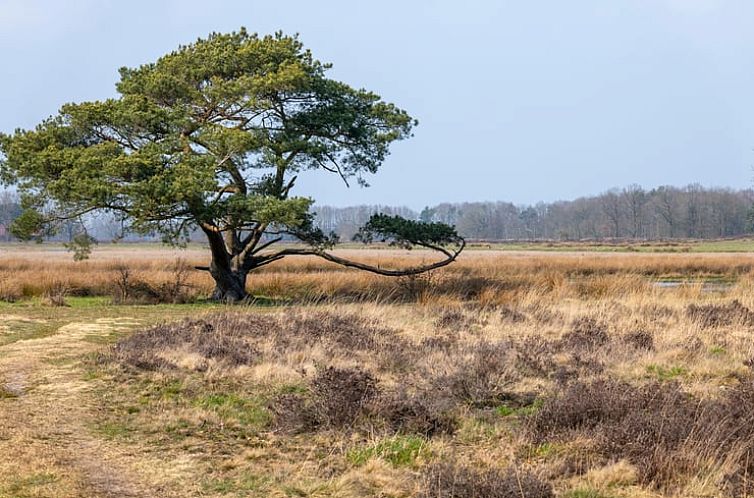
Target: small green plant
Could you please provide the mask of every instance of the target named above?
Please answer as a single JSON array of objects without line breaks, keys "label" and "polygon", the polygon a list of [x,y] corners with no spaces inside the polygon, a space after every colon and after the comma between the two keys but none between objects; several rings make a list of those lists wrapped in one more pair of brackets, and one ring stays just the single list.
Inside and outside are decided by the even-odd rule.
[{"label": "small green plant", "polygon": [[172,400],[176,399],[181,396],[183,390],[183,386],[181,380],[171,380],[159,387],[159,397],[165,400]]},{"label": "small green plant", "polygon": [[657,377],[661,381],[666,381],[671,380],[680,376],[686,375],[688,371],[686,368],[679,366],[666,367],[652,364],[646,367],[647,372]]},{"label": "small green plant", "polygon": [[710,351],[709,351],[711,355],[722,355],[726,353],[726,349],[723,346],[715,345],[710,348]]},{"label": "small green plant", "polygon": [[397,467],[404,466],[412,467],[416,465],[417,460],[421,458],[425,459],[430,456],[430,452],[427,446],[427,442],[424,438],[417,436],[396,436],[390,438],[381,440],[370,446],[350,450],[347,454],[348,461],[355,465],[362,465],[372,458],[380,458]]},{"label": "small green plant", "polygon": [[507,417],[515,414],[517,410],[506,405],[499,405],[495,410],[498,415],[502,417]]},{"label": "small green plant", "polygon": [[85,381],[92,381],[97,379],[101,377],[101,372],[92,368],[89,368],[83,373],[82,378]]},{"label": "small green plant", "polygon": [[529,445],[523,448],[523,454],[528,458],[540,458],[545,459],[562,451],[562,446],[547,442],[536,445]]},{"label": "small green plant", "polygon": [[308,388],[306,386],[298,384],[283,384],[276,389],[279,394],[305,394],[308,392]]},{"label": "small green plant", "polygon": [[505,404],[498,406],[495,410],[498,415],[502,417],[517,416],[530,416],[537,412],[542,406],[544,401],[541,399],[536,399],[530,404],[519,407],[511,407]]}]

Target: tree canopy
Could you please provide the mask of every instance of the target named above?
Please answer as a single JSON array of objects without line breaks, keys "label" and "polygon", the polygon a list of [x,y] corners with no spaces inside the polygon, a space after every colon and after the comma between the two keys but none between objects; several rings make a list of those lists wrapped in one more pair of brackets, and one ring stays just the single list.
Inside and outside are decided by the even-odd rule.
[{"label": "tree canopy", "polygon": [[[68,105],[32,130],[17,130],[13,135],[0,135],[0,179],[19,188],[24,211],[13,226],[14,234],[25,239],[53,231],[60,223],[97,210],[111,211],[128,221],[128,228],[140,233],[159,233],[167,243],[182,243],[193,229],[206,233],[213,259],[208,269],[218,285],[215,297],[234,300],[245,297],[246,274],[254,269],[290,255],[314,254],[342,264],[388,275],[417,273],[453,262],[464,245],[452,227],[377,216],[360,231],[361,241],[370,242],[376,235],[405,247],[419,246],[438,250],[446,257],[441,262],[408,269],[390,271],[350,262],[326,252],[338,239],[312,226],[312,198],[292,195],[299,173],[315,169],[332,174],[347,185],[352,181],[365,186],[368,175],[378,172],[393,142],[410,137],[416,122],[408,113],[367,90],[356,89],[326,76],[330,65],[318,62],[297,38],[280,33],[261,37],[242,29],[235,33],[210,35],[138,68],[121,68],[117,98]],[[303,247],[273,249],[287,235],[307,244]]]}]

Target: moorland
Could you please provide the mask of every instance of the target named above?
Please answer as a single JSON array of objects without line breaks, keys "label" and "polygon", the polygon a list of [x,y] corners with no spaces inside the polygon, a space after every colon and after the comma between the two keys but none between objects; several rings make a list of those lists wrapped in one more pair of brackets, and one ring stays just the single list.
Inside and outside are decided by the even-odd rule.
[{"label": "moorland", "polygon": [[[347,270],[316,259],[287,259],[249,276],[249,303],[229,306],[204,300],[212,289],[212,279],[192,267],[207,263],[201,246],[178,250],[145,245],[107,245],[96,249],[89,260],[76,262],[61,248],[50,245],[8,245],[0,253],[0,454],[0,496],[117,496],[562,497],[575,498],[752,496],[754,483],[754,253],[730,251],[730,240],[701,250],[691,241],[686,252],[659,245],[652,250],[603,250],[592,248],[471,247],[451,266],[422,276],[393,279]],[[375,265],[400,266],[426,259],[427,253],[392,249],[360,250],[354,247],[342,251]]]}]

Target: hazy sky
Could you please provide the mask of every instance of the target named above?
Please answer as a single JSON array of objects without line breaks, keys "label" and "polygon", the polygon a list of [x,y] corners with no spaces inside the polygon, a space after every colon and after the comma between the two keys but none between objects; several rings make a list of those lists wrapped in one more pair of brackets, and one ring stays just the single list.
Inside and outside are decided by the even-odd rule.
[{"label": "hazy sky", "polygon": [[334,63],[333,76],[354,86],[376,91],[420,119],[414,138],[397,144],[380,173],[371,179],[371,189],[347,188],[333,176],[313,178],[299,190],[324,204],[345,205],[363,203],[402,204],[416,208],[443,201],[508,200],[518,203],[568,199],[634,183],[650,187],[663,184],[749,187],[754,157],[754,3],[749,0],[577,0],[351,1],[264,0],[214,1],[0,0],[0,131],[33,126],[67,102],[113,97],[118,67],[140,65],[212,31],[230,31],[243,26],[260,33],[297,32],[318,59]]}]

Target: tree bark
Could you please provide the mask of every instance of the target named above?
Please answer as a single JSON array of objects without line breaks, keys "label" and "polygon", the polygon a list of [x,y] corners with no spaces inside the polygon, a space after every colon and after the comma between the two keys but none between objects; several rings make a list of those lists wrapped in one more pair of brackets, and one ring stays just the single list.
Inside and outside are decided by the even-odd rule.
[{"label": "tree bark", "polygon": [[212,256],[211,264],[207,269],[215,282],[215,289],[211,297],[214,300],[229,302],[237,302],[245,300],[248,296],[245,288],[248,271],[243,265],[236,265],[239,267],[234,267],[231,256],[228,253],[222,236],[219,231],[214,230],[210,227],[202,227],[207,236]]},{"label": "tree bark", "polygon": [[247,273],[243,271],[235,271],[215,265],[214,260],[209,271],[215,282],[215,288],[211,297],[214,300],[226,302],[237,302],[245,300],[248,296],[245,288],[246,284]]}]

